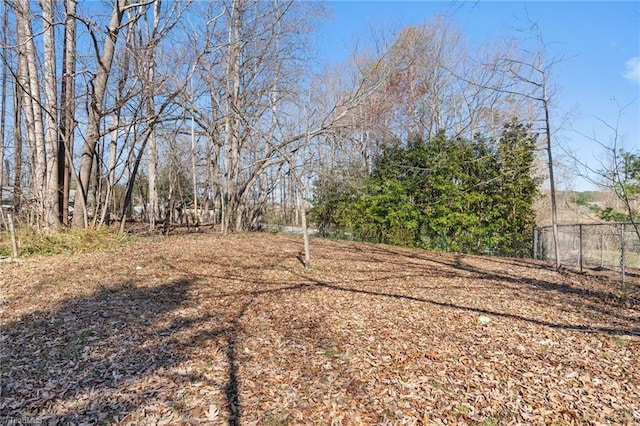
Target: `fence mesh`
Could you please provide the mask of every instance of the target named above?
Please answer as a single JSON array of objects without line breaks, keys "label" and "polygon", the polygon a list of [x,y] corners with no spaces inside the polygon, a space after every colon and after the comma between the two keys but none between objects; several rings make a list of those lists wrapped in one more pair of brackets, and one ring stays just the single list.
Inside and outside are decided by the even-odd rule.
[{"label": "fence mesh", "polygon": [[[577,266],[581,269],[599,269],[616,270],[624,273],[640,273],[640,240],[633,225],[629,223],[608,223],[604,224],[590,224],[558,225],[558,234],[561,264]],[[555,261],[555,254],[552,227],[537,228],[534,234],[534,258]]]}]

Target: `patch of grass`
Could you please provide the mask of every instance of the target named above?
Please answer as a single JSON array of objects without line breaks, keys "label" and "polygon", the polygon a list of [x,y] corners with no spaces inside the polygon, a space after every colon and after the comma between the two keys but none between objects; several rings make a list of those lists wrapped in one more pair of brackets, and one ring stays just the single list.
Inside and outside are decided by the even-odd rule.
[{"label": "patch of grass", "polygon": [[104,420],[103,420],[98,424],[102,426],[107,426],[112,425],[118,422],[119,417],[120,413],[118,410],[111,410]]},{"label": "patch of grass", "polygon": [[77,357],[80,353],[83,347],[83,346],[73,343],[68,345],[63,349],[62,353],[62,357],[65,359],[72,359]]},{"label": "patch of grass", "polygon": [[628,409],[618,410],[612,413],[605,416],[607,420],[614,424],[637,424],[638,416],[632,411]]},{"label": "patch of grass", "polygon": [[455,407],[456,411],[463,414],[468,414],[471,412],[471,408],[468,406],[464,404],[461,404]]},{"label": "patch of grass", "polygon": [[626,346],[628,343],[626,339],[619,337],[615,337],[613,340],[616,345],[620,347],[626,347]]},{"label": "patch of grass", "polygon": [[339,350],[337,348],[333,347],[325,349],[324,354],[326,356],[331,358],[339,354]]},{"label": "patch of grass", "polygon": [[213,363],[209,361],[206,361],[200,364],[200,370],[209,371],[213,370],[214,366],[214,364]]},{"label": "patch of grass", "polygon": [[[20,256],[26,257],[44,255],[51,255],[63,253],[72,254],[80,252],[99,251],[106,250],[121,246],[133,238],[129,235],[104,228],[100,230],[65,230],[54,233],[40,233],[30,227],[19,230],[17,237]],[[12,254],[10,237],[3,234],[0,238],[0,256],[8,256]]]},{"label": "patch of grass", "polygon": [[499,423],[496,421],[492,419],[486,419],[481,422],[477,423],[478,426],[498,426]]},{"label": "patch of grass", "polygon": [[264,421],[265,426],[285,426],[290,424],[289,414],[284,408],[275,412],[271,412],[266,414]]},{"label": "patch of grass", "polygon": [[431,387],[435,388],[436,389],[441,389],[443,388],[443,384],[442,384],[436,380],[432,380],[430,383]]}]

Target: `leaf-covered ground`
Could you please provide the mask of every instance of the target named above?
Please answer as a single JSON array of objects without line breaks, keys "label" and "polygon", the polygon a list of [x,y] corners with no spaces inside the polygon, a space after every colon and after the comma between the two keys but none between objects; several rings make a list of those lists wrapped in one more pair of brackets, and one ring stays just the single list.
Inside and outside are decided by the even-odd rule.
[{"label": "leaf-covered ground", "polygon": [[[227,424],[231,425],[342,424],[435,424],[501,425],[640,424],[640,310],[633,287],[631,298],[621,299],[616,285],[569,272],[555,273],[535,262],[437,253],[392,247],[312,239],[312,268],[306,271],[296,257],[302,246],[300,238],[266,234],[192,235],[142,238],[114,251],[45,257],[17,263],[0,262],[0,287],[2,292],[0,424],[19,421],[41,424]],[[481,315],[491,320],[484,326],[477,321]]]}]

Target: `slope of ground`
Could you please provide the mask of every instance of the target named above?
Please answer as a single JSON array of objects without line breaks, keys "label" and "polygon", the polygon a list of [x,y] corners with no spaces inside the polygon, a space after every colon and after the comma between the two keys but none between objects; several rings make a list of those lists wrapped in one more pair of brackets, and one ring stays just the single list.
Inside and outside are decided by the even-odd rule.
[{"label": "slope of ground", "polygon": [[[296,257],[302,245],[300,238],[265,234],[214,235],[192,234],[164,238],[146,237],[112,252],[85,253],[74,257],[56,256],[0,265],[0,287],[2,292],[0,424],[18,421],[45,424],[228,424],[232,425],[343,424],[453,424],[486,425],[519,424],[640,424],[640,309],[634,298],[619,298],[615,285],[572,273],[555,273],[534,262],[437,253],[383,246],[312,239],[312,269],[305,270]],[[486,325],[477,321],[481,315],[491,320]]]}]

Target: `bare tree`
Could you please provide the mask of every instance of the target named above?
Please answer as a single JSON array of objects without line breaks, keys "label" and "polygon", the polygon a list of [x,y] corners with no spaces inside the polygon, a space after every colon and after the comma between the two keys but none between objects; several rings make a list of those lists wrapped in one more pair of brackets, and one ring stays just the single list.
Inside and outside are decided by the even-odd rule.
[{"label": "bare tree", "polygon": [[547,166],[549,178],[551,205],[551,214],[555,256],[555,268],[559,269],[561,265],[561,257],[559,249],[557,203],[554,170],[553,145],[553,137],[550,114],[553,92],[550,78],[552,69],[560,60],[546,62],[543,51],[539,50],[529,59],[502,58],[497,61],[496,65],[501,72],[511,78],[518,86],[501,90],[512,95],[524,97],[538,103],[542,113],[542,121],[545,138],[545,148],[547,155]]},{"label": "bare tree", "polygon": [[[356,109],[352,111],[328,148],[332,151],[324,156],[334,162],[337,155],[343,164],[362,164],[362,169],[370,172],[374,161],[383,146],[391,141],[405,143],[413,138],[430,138],[441,131],[456,137],[466,137],[472,141],[478,132],[488,132],[497,136],[503,124],[522,112],[531,100],[509,94],[507,90],[513,87],[513,78],[503,74],[493,63],[480,56],[481,49],[468,50],[461,39],[461,35],[440,18],[432,22],[403,28],[393,36],[392,42],[378,44],[374,52],[362,52],[355,54],[349,66],[363,75],[377,72],[376,90]],[[488,48],[496,58],[510,57],[511,48],[495,43]]]},{"label": "bare tree", "polygon": [[631,102],[622,106],[618,106],[618,111],[615,123],[612,124],[599,118],[595,118],[611,133],[606,143],[595,134],[589,135],[576,130],[575,132],[586,139],[596,143],[602,150],[602,155],[597,156],[599,167],[592,166],[582,159],[575,153],[568,153],[576,164],[580,175],[588,181],[615,195],[616,199],[621,203],[623,212],[621,215],[614,209],[603,212],[603,216],[620,216],[631,223],[637,236],[640,240],[639,207],[636,203],[640,198],[640,151],[626,150],[619,129],[619,123],[626,110],[638,101],[635,99]]},{"label": "bare tree", "polygon": [[72,225],[76,227],[84,228],[88,227],[87,216],[87,198],[91,177],[91,173],[94,163],[97,144],[101,136],[100,126],[102,122],[104,101],[107,85],[116,51],[116,45],[122,25],[122,20],[126,11],[141,6],[136,3],[129,5],[127,0],[116,0],[113,4],[110,21],[107,27],[107,33],[102,44],[102,50],[99,46],[98,35],[92,25],[87,26],[93,40],[95,57],[98,65],[91,79],[90,92],[90,107],[88,113],[88,120],[78,173],[78,187],[76,191],[73,220]]},{"label": "bare tree", "polygon": [[483,65],[488,72],[488,77],[478,81],[474,81],[459,75],[458,77],[482,89],[487,90],[507,96],[509,103],[514,99],[524,99],[533,111],[525,121],[538,122],[543,124],[541,130],[545,137],[545,149],[547,156],[547,167],[549,179],[551,204],[551,215],[555,256],[555,268],[559,269],[561,265],[561,258],[559,250],[557,208],[553,150],[553,133],[550,113],[554,94],[554,89],[551,78],[553,69],[563,58],[547,61],[545,55],[545,45],[542,40],[537,24],[531,24],[537,43],[537,49],[532,52],[522,49],[506,54],[500,51],[493,55],[493,59],[482,61]]},{"label": "bare tree", "polygon": [[[314,11],[314,5],[290,1],[267,3],[259,1],[236,0],[221,3],[224,15],[218,32],[214,33],[216,45],[204,44],[202,57],[217,58],[211,66],[219,69],[222,77],[217,84],[204,81],[211,98],[210,108],[214,111],[209,120],[213,124],[208,132],[213,145],[210,151],[214,160],[212,168],[221,175],[223,218],[223,230],[228,231],[247,229],[262,209],[260,200],[266,199],[269,190],[264,178],[268,170],[284,162],[283,154],[290,150],[303,138],[303,134],[281,133],[277,131],[287,128],[282,121],[289,110],[305,75],[302,66],[304,58],[297,57],[309,29],[307,24]],[[201,72],[201,77],[216,78]]]},{"label": "bare tree", "polygon": [[[168,76],[159,75],[158,53],[162,53],[160,44],[177,23],[183,11],[183,6],[177,3],[171,2],[167,8],[163,9],[161,0],[157,0],[147,9],[151,9],[151,17],[148,12],[144,14],[144,25],[138,25],[141,44],[137,50],[141,60],[140,74],[145,77],[141,81],[147,104],[147,117],[156,117],[158,112],[156,108],[156,97],[160,95],[168,95],[161,90]],[[149,207],[148,211],[150,227],[152,231],[160,214],[159,207],[157,180],[157,174],[159,158],[156,125],[161,120],[152,120],[149,129],[150,134],[148,146],[148,185]],[[161,64],[166,68],[172,69],[171,65]]]},{"label": "bare tree", "polygon": [[294,187],[295,199],[296,204],[299,208],[303,238],[303,251],[300,258],[305,268],[311,267],[309,237],[309,232],[307,218],[308,202],[307,195],[309,191],[309,185],[310,179],[306,174],[313,174],[314,165],[314,155],[311,151],[311,141],[307,140],[298,155],[287,160],[292,187]]}]

